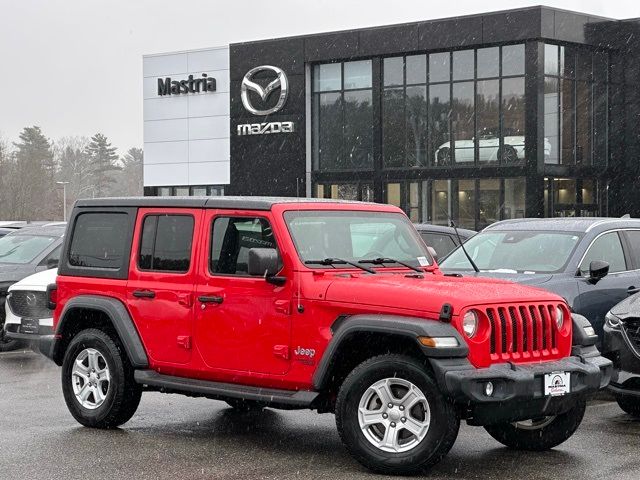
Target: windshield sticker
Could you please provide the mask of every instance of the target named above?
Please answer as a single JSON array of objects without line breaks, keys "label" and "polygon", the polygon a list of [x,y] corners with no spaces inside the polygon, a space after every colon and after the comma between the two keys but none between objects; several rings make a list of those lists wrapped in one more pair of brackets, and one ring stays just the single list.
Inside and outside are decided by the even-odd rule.
[{"label": "windshield sticker", "polygon": [[425,267],[425,266],[429,266],[429,262],[427,258],[425,256],[421,256],[416,258],[420,266]]}]

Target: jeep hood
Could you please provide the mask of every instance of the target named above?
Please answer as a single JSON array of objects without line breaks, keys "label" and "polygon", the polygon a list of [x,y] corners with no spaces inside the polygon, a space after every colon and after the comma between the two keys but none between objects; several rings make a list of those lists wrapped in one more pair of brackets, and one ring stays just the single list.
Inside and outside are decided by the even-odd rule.
[{"label": "jeep hood", "polygon": [[336,276],[327,289],[325,297],[326,301],[384,307],[396,307],[423,312],[438,314],[443,304],[448,303],[453,306],[455,315],[461,309],[469,306],[508,303],[522,303],[543,301],[564,302],[562,298],[547,291],[497,279],[465,277],[453,277],[426,273],[423,278],[416,278],[411,275],[380,273],[375,275],[359,275]]}]

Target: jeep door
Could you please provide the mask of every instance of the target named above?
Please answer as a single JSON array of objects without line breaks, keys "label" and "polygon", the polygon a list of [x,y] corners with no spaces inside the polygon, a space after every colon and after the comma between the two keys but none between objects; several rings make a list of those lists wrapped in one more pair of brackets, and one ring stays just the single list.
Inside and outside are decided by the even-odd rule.
[{"label": "jeep door", "polygon": [[[577,313],[586,316],[592,324],[601,342],[603,334],[604,318],[609,309],[640,288],[640,278],[628,250],[624,248],[625,238],[622,231],[610,231],[597,236],[591,243],[580,263],[579,270],[580,277],[578,282],[579,294],[574,303]],[[589,280],[589,264],[595,260],[601,260],[609,263],[609,274],[597,281]]]},{"label": "jeep door", "polygon": [[129,279],[127,285],[127,300],[130,312],[135,321],[147,351],[153,361],[174,364],[186,364],[191,360],[193,311],[193,294],[196,265],[194,240],[199,234],[202,211],[197,209],[163,209],[141,208],[138,213],[130,263]]},{"label": "jeep door", "polygon": [[249,213],[238,211],[205,211],[201,243],[202,247],[196,297],[195,344],[208,369],[240,371],[282,375],[289,370],[289,349],[291,322],[292,276],[285,265],[280,273],[288,278],[281,287],[270,283],[262,276],[248,276],[248,253],[251,248],[278,248],[277,236],[271,227],[272,219],[269,212]]}]

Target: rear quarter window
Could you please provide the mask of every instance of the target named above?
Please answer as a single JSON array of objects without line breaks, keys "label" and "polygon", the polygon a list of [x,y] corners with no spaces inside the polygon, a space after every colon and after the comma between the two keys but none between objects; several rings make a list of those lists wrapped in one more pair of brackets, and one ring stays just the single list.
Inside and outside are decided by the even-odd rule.
[{"label": "rear quarter window", "polygon": [[77,216],[69,249],[68,258],[69,264],[74,267],[79,267],[118,270],[123,268],[127,262],[128,252],[130,247],[127,243],[130,231],[130,222],[128,213],[112,212],[103,212],[99,213],[82,213]]}]

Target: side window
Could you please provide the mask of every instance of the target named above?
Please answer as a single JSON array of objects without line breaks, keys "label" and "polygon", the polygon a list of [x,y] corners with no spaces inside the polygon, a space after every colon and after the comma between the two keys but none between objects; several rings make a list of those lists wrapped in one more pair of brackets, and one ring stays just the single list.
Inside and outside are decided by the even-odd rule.
[{"label": "side window", "polygon": [[632,258],[635,263],[636,268],[640,268],[640,230],[629,230],[625,232],[628,239],[628,243],[630,247],[630,254]]},{"label": "side window", "polygon": [[445,234],[441,234],[430,232],[421,232],[421,235],[426,244],[434,248],[439,258],[441,259],[450,252],[457,246],[457,242],[454,242],[451,236]]},{"label": "side window", "polygon": [[40,265],[48,266],[51,261],[51,264],[56,263],[56,265],[59,263],[61,250],[61,246],[58,246],[43,259],[40,263]]},{"label": "side window", "polygon": [[627,270],[623,249],[619,236],[617,232],[611,232],[598,237],[592,244],[586,254],[580,266],[580,271],[583,276],[589,274],[589,266],[591,261],[598,260],[607,261],[610,265],[609,272],[613,273]]},{"label": "side window", "polygon": [[148,270],[184,273],[188,271],[190,265],[194,224],[194,218],[189,215],[150,215],[145,217],[142,228],[138,263],[138,267],[142,270]]},{"label": "side window", "polygon": [[277,248],[273,232],[269,223],[266,219],[255,217],[217,217],[213,223],[212,232],[210,258],[210,270],[211,274],[235,275],[248,275],[248,253],[251,248]]},{"label": "side window", "polygon": [[128,215],[124,213],[106,213],[82,213],[77,217],[69,251],[69,264],[76,267],[82,267],[112,269],[116,270],[122,268],[125,261],[124,254],[127,248],[127,238],[129,230]]}]

